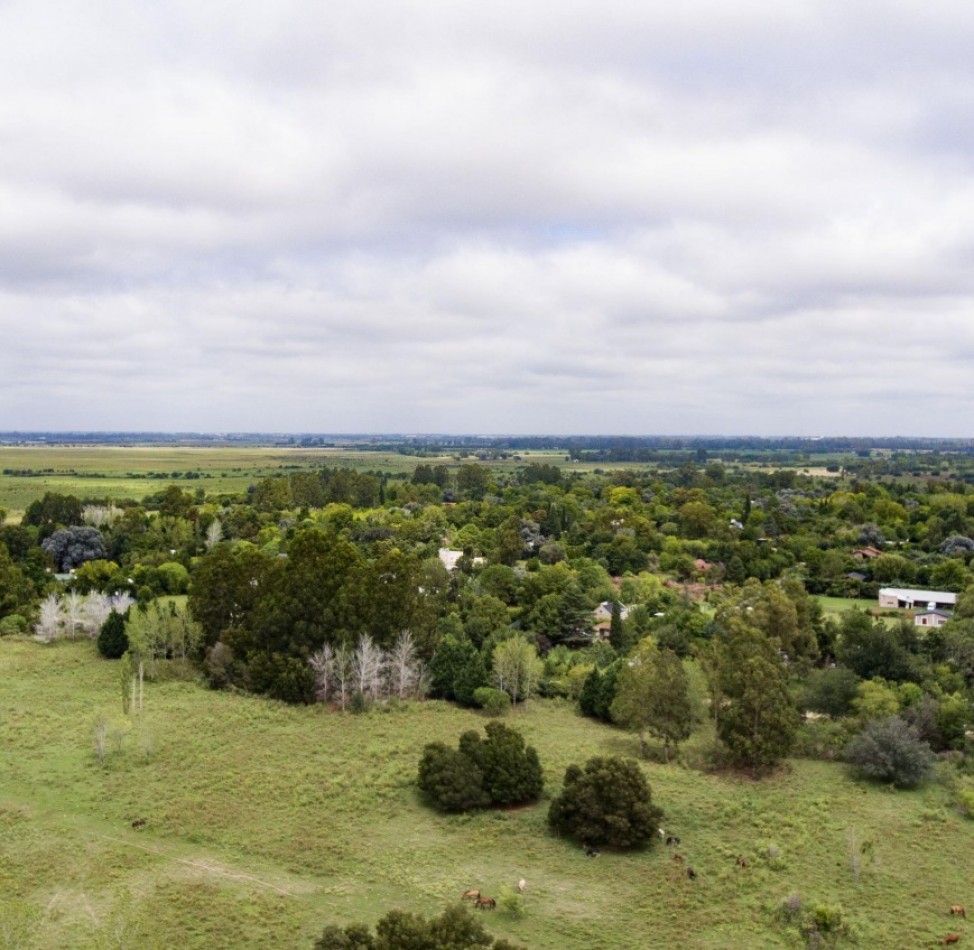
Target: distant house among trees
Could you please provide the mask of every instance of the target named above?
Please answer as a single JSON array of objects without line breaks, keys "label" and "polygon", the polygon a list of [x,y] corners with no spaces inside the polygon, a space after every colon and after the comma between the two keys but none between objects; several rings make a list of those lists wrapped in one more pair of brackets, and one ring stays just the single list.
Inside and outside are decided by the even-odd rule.
[{"label": "distant house among trees", "polygon": [[956,604],[957,594],[952,592],[891,588],[880,588],[878,596],[879,607],[884,608],[914,609],[918,607],[933,610],[947,611],[953,609]]},{"label": "distant house among trees", "polygon": [[856,549],[852,553],[853,558],[860,560],[870,560],[882,556],[883,552],[871,545]]},{"label": "distant house among trees", "polygon": [[[612,608],[613,606],[611,601],[606,601],[599,604],[595,609],[593,615],[597,625],[610,622],[612,615]],[[624,604],[620,604],[620,617],[623,621],[627,619],[632,608]]]}]

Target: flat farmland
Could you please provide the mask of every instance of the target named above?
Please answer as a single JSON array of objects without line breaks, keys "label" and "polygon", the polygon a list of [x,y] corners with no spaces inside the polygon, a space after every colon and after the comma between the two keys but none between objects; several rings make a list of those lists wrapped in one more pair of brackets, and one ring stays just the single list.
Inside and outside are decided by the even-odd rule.
[{"label": "flat farmland", "polygon": [[30,502],[49,491],[74,495],[82,499],[139,500],[172,484],[192,492],[202,487],[208,496],[242,492],[258,478],[328,465],[390,472],[411,472],[418,460],[396,454],[325,448],[134,446],[103,446],[0,447],[0,507],[8,509],[14,521]]}]

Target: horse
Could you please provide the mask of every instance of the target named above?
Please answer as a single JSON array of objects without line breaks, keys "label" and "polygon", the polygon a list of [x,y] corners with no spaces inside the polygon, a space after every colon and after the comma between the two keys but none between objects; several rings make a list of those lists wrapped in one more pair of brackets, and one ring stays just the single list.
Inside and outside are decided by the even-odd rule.
[{"label": "horse", "polygon": [[680,838],[674,835],[670,835],[666,837],[665,842],[666,846],[680,846]]},{"label": "horse", "polygon": [[527,883],[525,879],[521,878],[517,884],[517,888],[518,892],[523,894],[526,889]]},{"label": "horse", "polygon": [[464,892],[461,896],[461,900],[469,899],[476,900],[480,898],[480,891],[476,889],[469,889]]},{"label": "horse", "polygon": [[742,869],[747,867],[747,860],[742,856],[738,856],[736,860],[736,865]]},{"label": "horse", "polygon": [[673,861],[680,863],[684,862],[685,858],[681,853],[678,852],[673,854]]},{"label": "horse", "polygon": [[139,830],[145,827],[147,822],[145,818],[135,818],[131,823],[131,827],[136,830]]},{"label": "horse", "polygon": [[951,906],[950,911],[950,915],[958,915],[966,919],[966,912],[963,906],[955,904]]},{"label": "horse", "polygon": [[687,875],[688,879],[693,880],[697,879],[697,873],[692,866],[687,866]]},{"label": "horse", "polygon": [[494,910],[496,907],[496,900],[490,897],[484,896],[478,896],[475,902],[475,906],[482,910]]},{"label": "horse", "polygon": [[957,943],[960,938],[960,934],[956,933],[950,933],[945,936],[941,942],[942,945],[945,946]]},{"label": "horse", "polygon": [[586,847],[586,856],[591,858],[595,858],[601,855],[599,851],[593,847]]}]

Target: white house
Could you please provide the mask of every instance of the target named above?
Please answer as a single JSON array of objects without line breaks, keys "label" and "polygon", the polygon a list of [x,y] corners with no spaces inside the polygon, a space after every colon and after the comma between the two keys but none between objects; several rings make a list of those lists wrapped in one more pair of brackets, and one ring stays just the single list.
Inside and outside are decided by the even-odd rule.
[{"label": "white house", "polygon": [[914,609],[918,607],[940,610],[952,610],[956,604],[957,594],[952,592],[889,588],[880,588],[878,597],[879,607],[884,608]]}]

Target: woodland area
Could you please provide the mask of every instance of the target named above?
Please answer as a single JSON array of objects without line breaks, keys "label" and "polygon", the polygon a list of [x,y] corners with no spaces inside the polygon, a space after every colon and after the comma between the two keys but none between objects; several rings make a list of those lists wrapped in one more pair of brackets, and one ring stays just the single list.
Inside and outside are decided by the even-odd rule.
[{"label": "woodland area", "polygon": [[[843,472],[819,477],[792,468],[760,469],[691,460],[675,468],[579,472],[563,465],[533,462],[502,470],[462,456],[452,464],[421,461],[400,475],[326,466],[260,478],[243,495],[212,497],[172,485],[136,503],[47,492],[28,506],[19,522],[0,525],[0,631],[51,640],[85,633],[95,639],[114,612],[105,656],[126,656],[140,676],[173,659],[196,664],[213,687],[241,689],[293,703],[329,702],[344,710],[426,694],[499,712],[534,695],[568,697],[587,715],[617,723],[660,742],[667,758],[703,717],[712,718],[720,741],[718,761],[761,772],[793,752],[836,758],[867,726],[897,716],[925,750],[962,752],[967,746],[974,675],[974,596],[967,592],[974,553],[974,490],[965,483],[964,456],[937,478]],[[960,593],[955,613],[944,626],[920,631],[909,612],[876,610],[876,595],[882,584]],[[816,595],[857,599],[863,608],[825,614]]]}]

